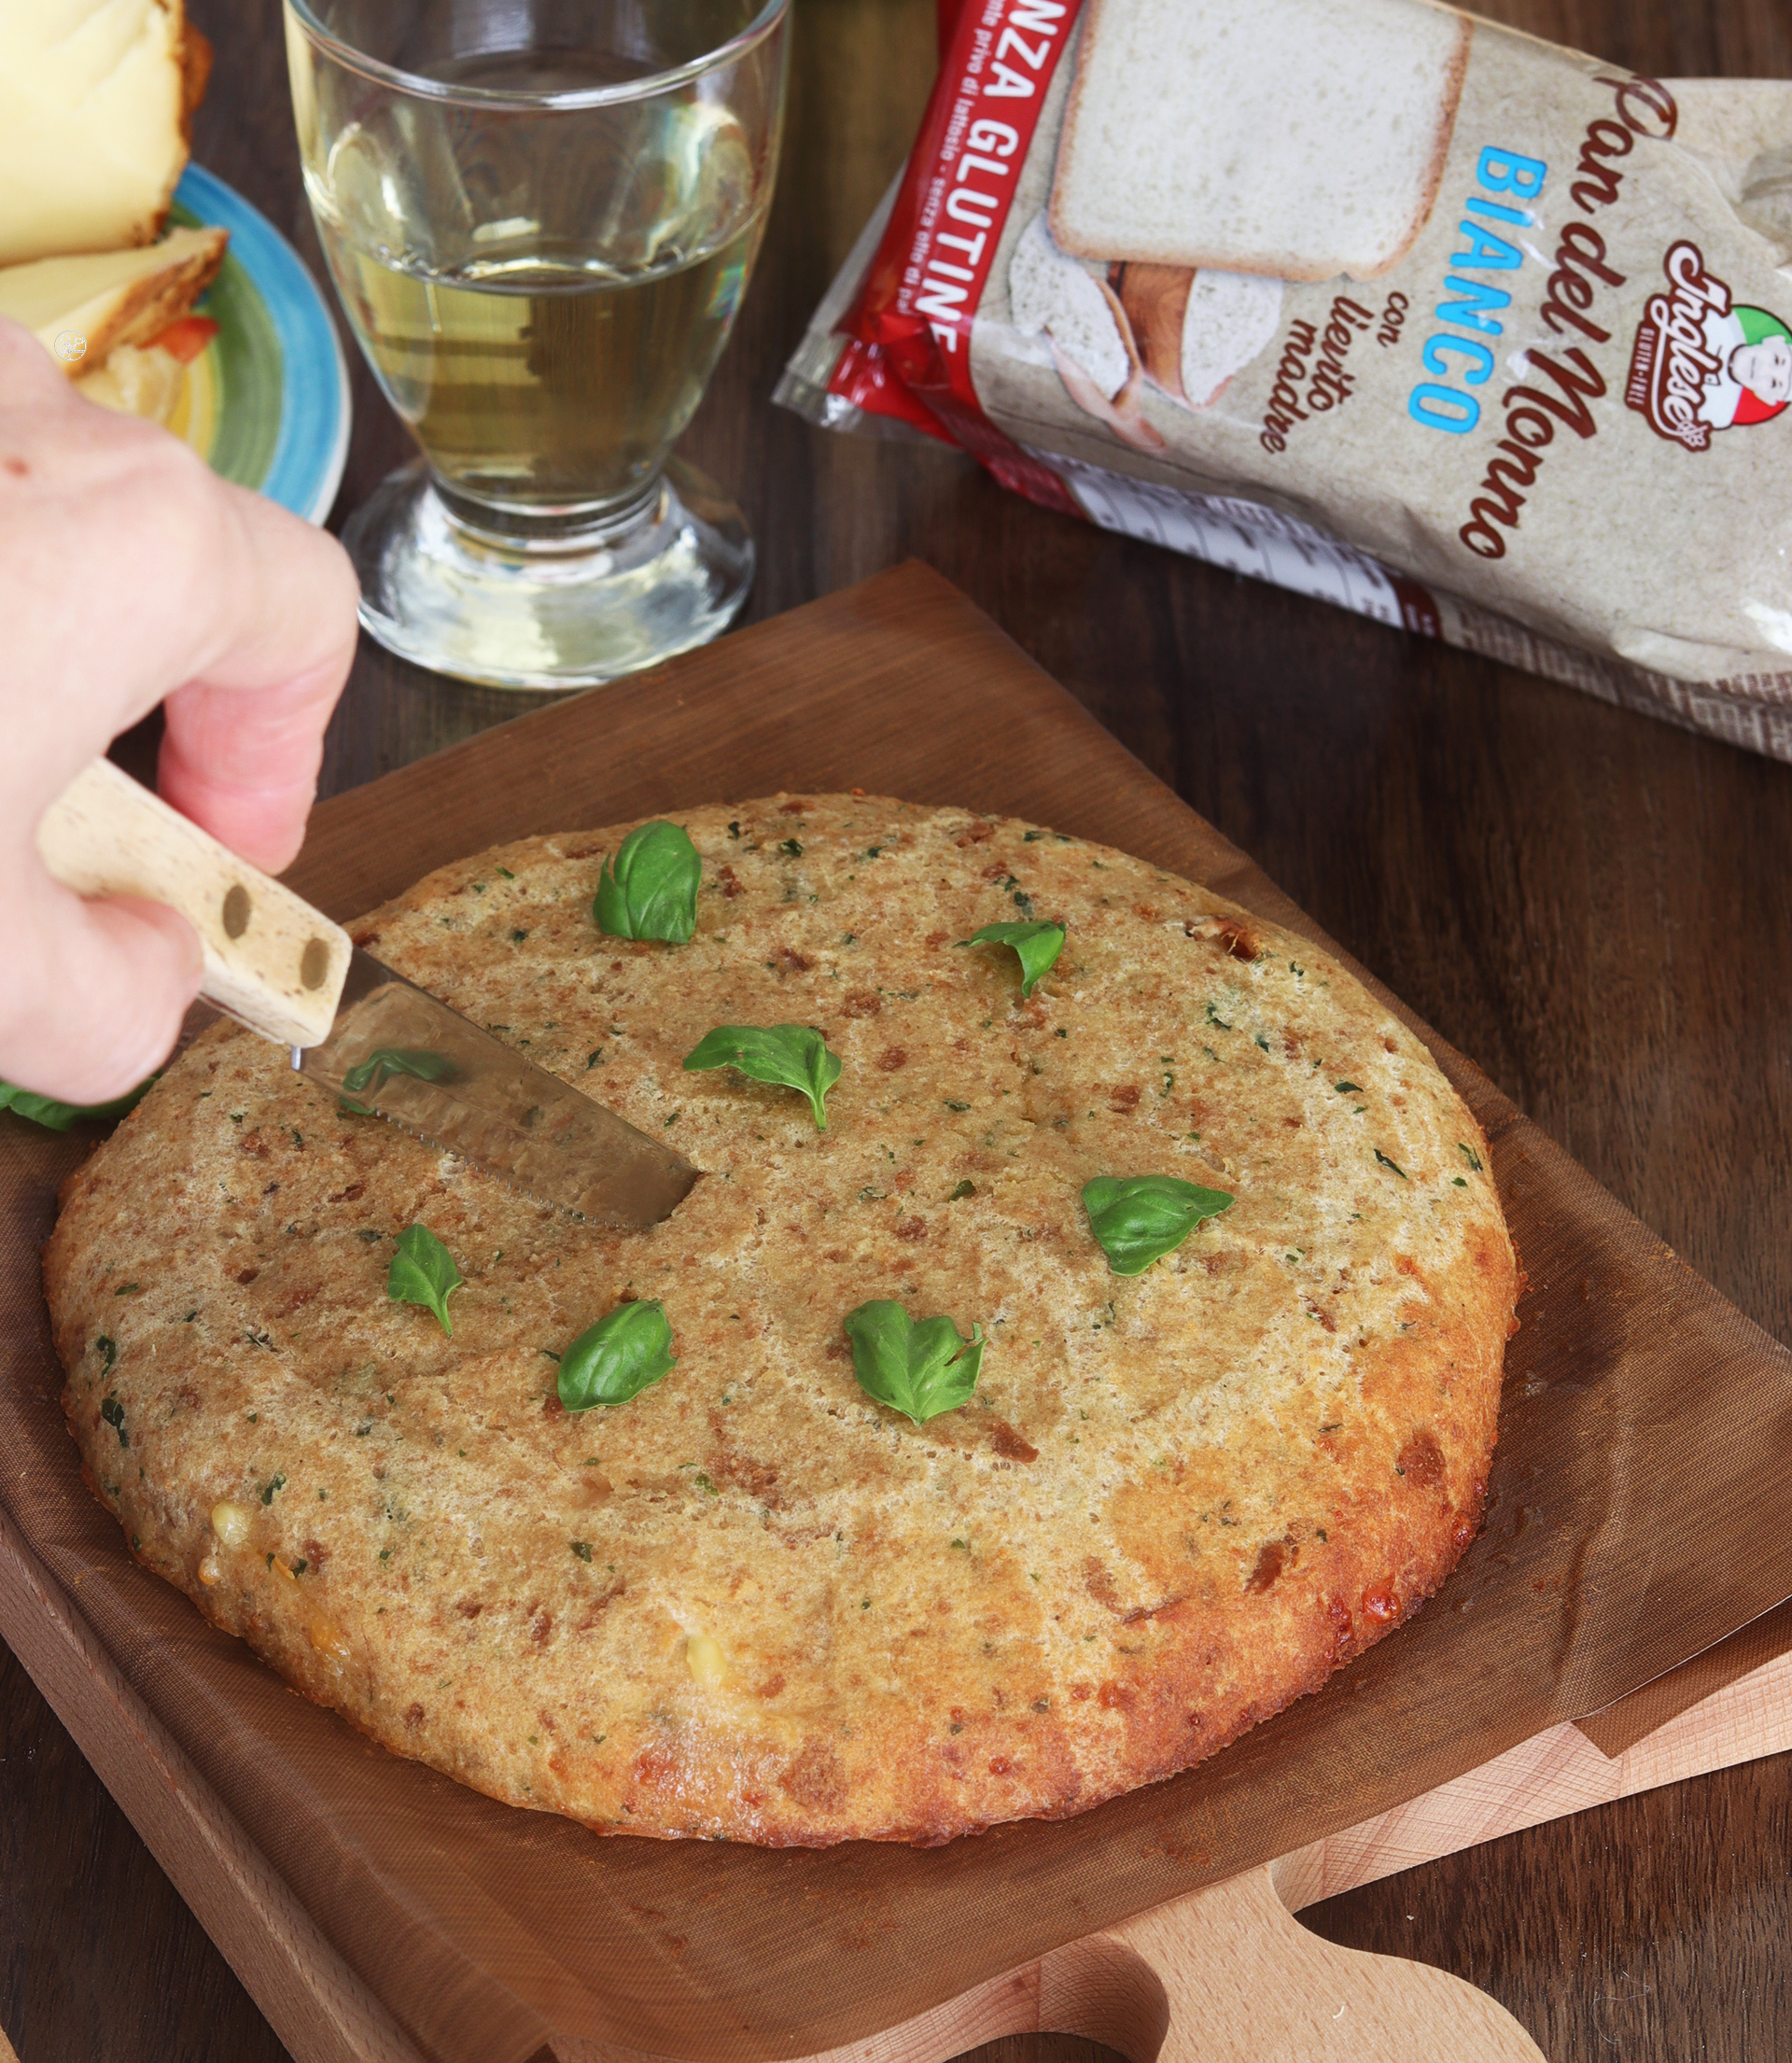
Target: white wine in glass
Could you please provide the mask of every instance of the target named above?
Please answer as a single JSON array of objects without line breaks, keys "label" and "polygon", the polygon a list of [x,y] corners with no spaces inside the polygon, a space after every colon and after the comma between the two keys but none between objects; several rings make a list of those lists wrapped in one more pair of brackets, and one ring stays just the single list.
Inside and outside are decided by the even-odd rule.
[{"label": "white wine in glass", "polygon": [[[756,256],[771,189],[783,84],[783,0],[752,15],[716,0],[645,11],[547,4],[399,10],[366,0],[287,0],[288,45],[308,192],[344,312],[387,398],[416,437],[424,457],[383,484],[344,532],[364,584],[363,618],[382,642],[438,670],[511,686],[577,686],[644,667],[717,634],[745,598],[753,556],[743,521],[711,484],[666,455],[693,413],[730,330]],[[734,21],[737,32],[718,49],[695,49]],[[644,19],[661,42],[643,49]]]}]

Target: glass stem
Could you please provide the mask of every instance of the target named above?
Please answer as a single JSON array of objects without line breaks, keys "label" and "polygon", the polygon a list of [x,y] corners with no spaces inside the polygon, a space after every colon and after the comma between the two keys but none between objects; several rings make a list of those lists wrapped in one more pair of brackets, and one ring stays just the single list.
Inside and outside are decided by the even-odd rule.
[{"label": "glass stem", "polygon": [[527,506],[468,493],[430,468],[433,486],[451,523],[472,542],[499,550],[549,554],[603,550],[654,518],[665,496],[663,465],[637,491],[609,501]]}]

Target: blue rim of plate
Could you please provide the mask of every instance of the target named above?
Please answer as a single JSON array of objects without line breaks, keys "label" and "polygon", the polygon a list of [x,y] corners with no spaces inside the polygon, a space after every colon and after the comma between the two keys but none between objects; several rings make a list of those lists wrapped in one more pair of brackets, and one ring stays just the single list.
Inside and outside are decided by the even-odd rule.
[{"label": "blue rim of plate", "polygon": [[261,213],[215,175],[189,163],[175,189],[175,203],[200,222],[227,229],[231,238],[227,265],[234,261],[265,311],[279,350],[279,419],[273,450],[261,479],[243,482],[305,519],[321,525],[330,510],[345,468],[351,414],[347,369],[339,338],[318,287],[300,256]]}]

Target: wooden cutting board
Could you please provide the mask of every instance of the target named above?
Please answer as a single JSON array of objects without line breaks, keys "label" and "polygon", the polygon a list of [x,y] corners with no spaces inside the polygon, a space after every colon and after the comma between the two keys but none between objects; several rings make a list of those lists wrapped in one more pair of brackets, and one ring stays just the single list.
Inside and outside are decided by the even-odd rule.
[{"label": "wooden cutting board", "polygon": [[[1079,2033],[1146,2063],[1534,2063],[1541,2053],[1505,2010],[1461,1980],[1422,1965],[1337,1948],[1299,1927],[1293,1915],[1316,1901],[1511,1831],[1792,1747],[1792,1616],[1783,1610],[1601,1716],[1617,1734],[1691,1691],[1696,1701],[1612,1756],[1573,1722],[1549,1730],[1446,1786],[1289,1856],[1066,1945],[876,2036],[814,2055],[804,2063],[943,2063],[983,2042],[1017,2031]],[[0,1518],[0,1631],[299,2063],[429,2063],[342,1958],[120,1673],[68,1600]],[[529,2063],[641,2063],[642,2051],[548,2034]],[[1714,1691],[1708,1685],[1732,1668],[1745,1672]]]},{"label": "wooden cutting board", "polygon": [[[27,1525],[16,1469],[0,1480],[0,1628],[291,2049],[306,2063],[486,2057],[493,2063],[614,2063],[630,2056],[941,2058],[1015,2028],[1085,2031],[1133,2055],[1534,2056],[1530,2042],[1491,2000],[1441,1973],[1333,1949],[1292,1925],[1293,1908],[1415,1861],[1629,1791],[1790,1745],[1785,1615],[1759,1616],[1792,1591],[1776,1481],[1736,1433],[1678,1412],[1675,1373],[1743,1385],[1731,1421],[1792,1402],[1792,1359],[1683,1269],[1459,1057],[1427,1035],[1494,1142],[1495,1169],[1534,1282],[1513,1358],[1489,1525],[1449,1587],[1408,1630],[1205,1768],[1056,1828],[1009,1829],[922,1859],[899,1850],[771,1858],[590,1838],[497,1806],[368,1748],[329,1717],[300,1706],[232,1792],[216,1722],[266,1691],[263,1672],[123,1556],[117,1531],[77,1491],[34,1317],[13,1329],[40,1408],[18,1425],[38,1476]],[[668,810],[718,795],[861,787],[1015,812],[1142,853],[1313,937],[1320,934],[1251,863],[1166,792],[945,583],[912,566],[732,639],[649,677],[557,706],[321,806],[292,882],[336,916],[352,917],[440,863],[505,837]],[[387,1941],[340,1924],[365,1848],[327,1845],[302,1812],[268,1813],[301,1734],[324,1776],[354,1761],[359,1800],[432,1813],[541,1871],[601,1849],[600,1888],[637,1887],[629,1958],[578,1988],[550,1971],[422,1997]],[[21,1173],[0,1179],[0,1288],[21,1317],[57,1166],[16,1130],[0,1134]],[[1648,1482],[1646,1509],[1597,1452],[1604,1420],[1577,1413],[1572,1392],[1605,1399],[1648,1373],[1656,1418],[1624,1427],[1640,1441],[1675,1426],[1674,1472]],[[1561,1657],[1516,1705],[1449,1671],[1490,1621],[1520,1650]],[[427,1922],[470,1970],[517,1906],[436,1901]],[[823,1918],[759,1943],[760,1908],[781,1899],[798,1922],[821,1900],[881,1911],[880,1926],[836,1937]],[[1736,1551],[1713,1554],[1710,1526],[1687,1548],[1673,1500],[1705,1511],[1714,1479],[1727,1482]],[[1654,1526],[1640,1575],[1610,1543]],[[1628,1582],[1645,1609],[1600,1611]],[[1571,1467],[1551,1447],[1571,1435],[1589,1448]],[[1580,1728],[1564,1722],[1645,1684]],[[710,1926],[700,1977],[685,1949]],[[1589,1556],[1600,1583],[1575,1590]]]}]

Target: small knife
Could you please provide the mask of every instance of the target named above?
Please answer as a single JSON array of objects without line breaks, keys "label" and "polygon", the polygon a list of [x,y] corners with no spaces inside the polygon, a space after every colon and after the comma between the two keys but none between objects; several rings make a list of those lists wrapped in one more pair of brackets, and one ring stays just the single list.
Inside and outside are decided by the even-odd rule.
[{"label": "small knife", "polygon": [[595,1222],[640,1229],[667,1217],[700,1176],[694,1165],[526,1060],[353,944],[346,933],[276,881],[255,869],[105,759],[91,761],[45,814],[37,832],[38,849],[52,876],[80,895],[137,896],[174,907],[194,926],[204,952],[202,995],[249,1029],[291,1048],[293,1066],[356,1109],[379,1115],[533,1197]]}]

